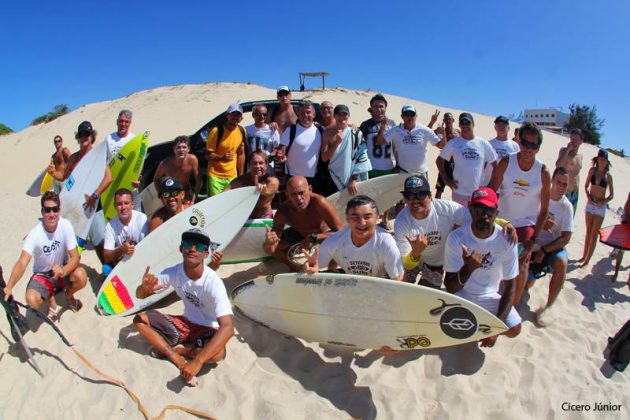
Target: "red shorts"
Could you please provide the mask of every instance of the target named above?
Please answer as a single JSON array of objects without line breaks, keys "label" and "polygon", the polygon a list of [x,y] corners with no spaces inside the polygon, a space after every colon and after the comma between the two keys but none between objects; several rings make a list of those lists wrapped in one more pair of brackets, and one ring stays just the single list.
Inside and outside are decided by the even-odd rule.
[{"label": "red shorts", "polygon": [[51,275],[47,273],[34,273],[31,278],[27,286],[27,290],[32,289],[41,295],[43,300],[47,300],[49,297],[54,295],[64,288],[71,285],[70,281],[68,277],[60,278],[55,278]]},{"label": "red shorts", "polygon": [[522,243],[526,242],[532,238],[534,234],[535,230],[535,226],[526,226],[522,227],[516,228],[516,231],[518,239],[518,243]]}]

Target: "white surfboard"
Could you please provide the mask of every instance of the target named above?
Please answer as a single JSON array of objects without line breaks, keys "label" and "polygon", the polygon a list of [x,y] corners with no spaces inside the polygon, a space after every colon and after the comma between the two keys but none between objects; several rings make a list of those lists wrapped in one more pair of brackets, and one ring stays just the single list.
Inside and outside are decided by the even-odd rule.
[{"label": "white surfboard", "polygon": [[181,235],[185,230],[195,227],[206,230],[214,244],[218,244],[218,249],[223,249],[234,237],[245,222],[256,204],[259,193],[253,186],[227,191],[202,201],[187,209],[170,219],[150,234],[136,246],[134,254],[129,260],[118,263],[104,282],[97,296],[97,305],[101,314],[115,316],[130,315],[142,310],[170,294],[173,288],[167,288],[145,299],[139,299],[135,297],[136,288],[141,284],[143,275],[147,266],[154,275],[165,269],[182,261],[182,256],[179,250]]},{"label": "white surfboard", "polygon": [[400,350],[412,350],[444,347],[475,341],[504,332],[507,328],[504,323],[495,316],[473,303],[446,292],[402,282],[357,275],[322,273],[311,276],[301,273],[288,273],[256,278],[237,287],[231,294],[232,303],[247,317],[274,330],[309,341],[337,345],[359,349],[376,349],[386,346]]},{"label": "white surfboard", "polygon": [[162,202],[160,198],[156,187],[153,182],[146,187],[142,190],[139,196],[141,201],[143,211],[149,219],[158,209],[162,207]]},{"label": "white surfboard", "polygon": [[[403,190],[405,179],[411,174],[392,174],[357,183],[358,194],[366,195],[375,200],[381,214],[386,210],[395,205],[398,201],[402,199],[401,191]],[[345,213],[347,203],[352,197],[346,188],[326,198],[333,204],[333,205],[342,221],[346,224]]]},{"label": "white surfboard", "polygon": [[97,145],[81,159],[67,179],[64,181],[62,189],[60,193],[61,209],[61,215],[72,223],[77,237],[84,240],[87,238],[88,232],[98,203],[95,204],[95,208],[90,211],[83,208],[86,194],[91,195],[96,189],[102,180],[105,172],[107,153],[107,146],[106,142],[102,142]]},{"label": "white surfboard", "polygon": [[221,264],[233,264],[251,262],[259,262],[267,260],[272,257],[265,253],[262,247],[266,237],[266,225],[270,228],[273,226],[273,219],[265,218],[260,219],[248,219],[238,233],[227,247],[223,250],[224,255]]}]

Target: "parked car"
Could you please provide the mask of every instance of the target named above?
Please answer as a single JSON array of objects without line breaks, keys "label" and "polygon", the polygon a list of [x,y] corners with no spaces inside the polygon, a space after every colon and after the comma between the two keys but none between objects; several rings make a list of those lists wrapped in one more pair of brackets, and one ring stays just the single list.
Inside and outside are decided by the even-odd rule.
[{"label": "parked car", "polygon": [[[212,119],[193,134],[189,136],[190,140],[190,152],[197,156],[199,163],[199,169],[202,176],[202,184],[198,198],[198,200],[206,198],[207,184],[207,172],[206,143],[208,134],[212,128],[220,124],[226,115],[225,111]],[[150,147],[148,149],[142,172],[142,188],[144,188],[152,182],[156,170],[160,162],[164,159],[173,155],[174,140],[170,140]],[[254,107],[259,104],[264,104],[270,111],[279,105],[278,100],[263,100],[241,103],[244,114],[251,113]],[[321,119],[320,107],[318,103],[314,103],[316,114],[316,122]],[[297,114],[297,108],[303,100],[292,100],[293,106]]]}]

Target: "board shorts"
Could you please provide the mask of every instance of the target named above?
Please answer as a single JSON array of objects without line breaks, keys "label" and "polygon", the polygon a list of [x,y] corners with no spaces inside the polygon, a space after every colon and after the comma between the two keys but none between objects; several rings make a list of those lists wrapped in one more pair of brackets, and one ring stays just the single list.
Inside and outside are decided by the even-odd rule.
[{"label": "board shorts", "polygon": [[442,266],[431,266],[422,262],[411,270],[404,270],[404,281],[412,283],[416,283],[416,278],[420,275],[419,285],[436,289],[441,289],[443,278]]},{"label": "board shorts", "polygon": [[[496,316],[497,315],[501,297],[500,293],[496,293],[485,295],[475,295],[467,293],[462,289],[454,294],[474,303]],[[522,320],[520,316],[514,307],[512,306],[504,323],[509,327],[507,328],[512,328],[520,324]]]},{"label": "board shorts", "polygon": [[588,202],[585,208],[585,212],[603,218],[605,217],[607,205],[597,206],[590,202]]},{"label": "board shorts", "polygon": [[48,273],[34,273],[31,277],[27,286],[27,290],[34,290],[42,296],[43,300],[47,300],[66,287],[72,286],[68,275],[63,278],[54,278],[51,271]]},{"label": "board shorts", "polygon": [[377,169],[373,169],[368,172],[368,176],[370,180],[371,179],[386,175],[393,174],[395,173],[393,168],[391,169],[381,170]]},{"label": "board shorts", "polygon": [[208,196],[210,197],[218,194],[222,192],[235,178],[220,178],[212,176],[208,176]]},{"label": "board shorts", "polygon": [[528,241],[533,237],[535,230],[535,226],[524,226],[522,227],[516,228],[516,230],[518,241],[518,256],[519,260],[523,255],[524,251],[524,243]]},{"label": "board shorts", "polygon": [[553,269],[556,259],[562,258],[566,261],[568,261],[568,253],[564,247],[555,251],[546,254],[541,263],[531,262],[529,268],[528,281],[533,281],[545,276],[545,275],[549,273],[553,273]]},{"label": "board shorts", "polygon": [[577,207],[579,196],[579,190],[575,190],[577,191],[566,192],[564,196],[568,199],[571,204],[573,208],[573,214],[574,216],[577,208]]},{"label": "board shorts", "polygon": [[[438,174],[437,182],[435,187],[436,191],[443,192],[445,191],[446,184],[444,180],[440,174]],[[454,167],[453,162],[449,161],[445,161],[444,164],[444,168],[448,177],[452,180],[453,174],[453,169]]]},{"label": "board shorts", "polygon": [[213,337],[217,329],[196,324],[190,321],[186,317],[179,315],[171,315],[163,314],[155,310],[147,310],[146,314],[148,318],[150,326],[160,334],[167,342],[172,347],[189,342],[198,348],[204,347]]}]

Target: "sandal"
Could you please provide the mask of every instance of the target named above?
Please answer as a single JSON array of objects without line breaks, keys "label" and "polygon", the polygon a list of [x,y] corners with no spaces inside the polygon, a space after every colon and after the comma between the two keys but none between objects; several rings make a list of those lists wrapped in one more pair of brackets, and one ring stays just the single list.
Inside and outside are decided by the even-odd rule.
[{"label": "sandal", "polygon": [[81,301],[80,300],[75,298],[68,295],[66,295],[66,297],[69,309],[73,311],[72,312],[76,313],[77,312],[81,309],[83,305]]},{"label": "sandal", "polygon": [[49,307],[47,316],[51,321],[55,322],[59,320],[59,312],[58,308]]}]

